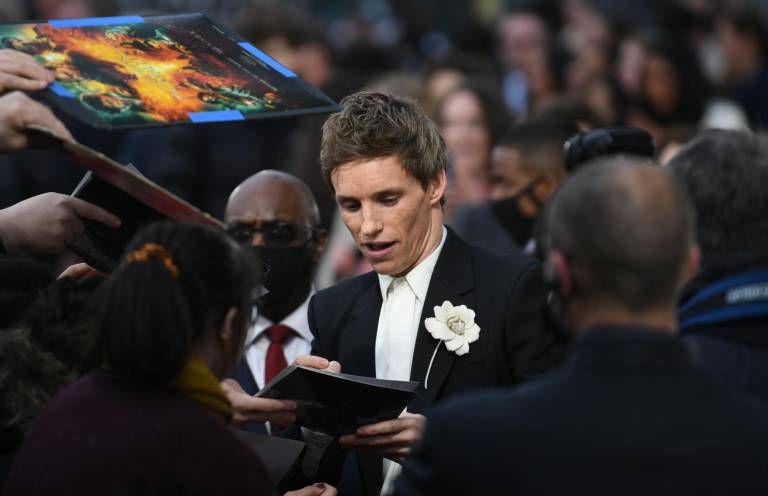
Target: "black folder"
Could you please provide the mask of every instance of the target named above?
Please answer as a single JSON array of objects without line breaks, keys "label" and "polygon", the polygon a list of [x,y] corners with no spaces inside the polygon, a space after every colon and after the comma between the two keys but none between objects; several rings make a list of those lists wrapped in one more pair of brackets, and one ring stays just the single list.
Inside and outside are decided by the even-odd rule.
[{"label": "black folder", "polygon": [[277,436],[271,436],[239,430],[235,430],[238,437],[254,451],[261,460],[274,482],[280,482],[289,472],[305,447],[305,443],[298,441]]},{"label": "black folder", "polygon": [[114,269],[126,245],[143,225],[159,219],[170,219],[178,221],[202,223],[223,228],[223,223],[161,187],[145,177],[134,167],[122,165],[99,152],[81,144],[67,141],[50,130],[39,126],[28,126],[26,130],[33,147],[57,151],[66,155],[89,171],[80,182],[73,195],[101,207],[119,217],[122,223],[120,228],[114,229],[94,221],[84,221],[85,232],[66,246],[99,272],[106,273]]},{"label": "black folder", "polygon": [[419,382],[385,380],[346,374],[328,372],[303,366],[291,365],[285,369],[260,391],[257,396],[266,398],[294,400],[298,403],[296,424],[317,431],[336,436],[352,433],[361,426],[397,418],[406,407],[418,387]]}]

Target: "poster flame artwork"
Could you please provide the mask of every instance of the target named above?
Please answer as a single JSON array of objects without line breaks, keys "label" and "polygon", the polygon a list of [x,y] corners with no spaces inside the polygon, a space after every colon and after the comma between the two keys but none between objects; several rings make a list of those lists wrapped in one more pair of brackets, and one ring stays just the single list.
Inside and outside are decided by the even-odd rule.
[{"label": "poster flame artwork", "polygon": [[77,117],[99,127],[129,127],[223,120],[235,120],[336,110],[333,101],[248,43],[202,14],[130,18],[139,22],[107,22],[103,25],[85,22],[78,26],[76,22],[0,25],[0,46],[27,52],[55,74],[56,82],[51,92],[56,103]]}]

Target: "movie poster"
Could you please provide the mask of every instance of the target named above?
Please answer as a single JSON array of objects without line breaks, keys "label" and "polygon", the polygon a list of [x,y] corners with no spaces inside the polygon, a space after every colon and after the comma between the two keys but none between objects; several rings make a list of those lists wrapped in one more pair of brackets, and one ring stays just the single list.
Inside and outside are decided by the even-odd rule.
[{"label": "movie poster", "polygon": [[47,90],[49,98],[63,110],[96,127],[112,129],[187,123],[217,122],[334,111],[338,108],[332,100],[228,29],[218,25],[202,13],[184,15],[64,20],[45,23],[0,25],[0,46],[29,53],[55,74],[56,82]]}]

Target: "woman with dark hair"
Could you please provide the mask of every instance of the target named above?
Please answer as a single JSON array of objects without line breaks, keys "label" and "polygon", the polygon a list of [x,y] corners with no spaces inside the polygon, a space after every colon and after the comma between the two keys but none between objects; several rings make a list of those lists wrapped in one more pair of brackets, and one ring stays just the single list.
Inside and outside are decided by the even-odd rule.
[{"label": "woman with dark hair", "polygon": [[[274,485],[251,449],[240,442],[228,424],[232,414],[231,406],[218,383],[231,374],[241,351],[251,314],[253,291],[258,282],[258,273],[245,251],[218,229],[198,225],[163,222],[151,225],[132,240],[119,268],[100,286],[96,352],[103,360],[103,366],[66,387],[46,406],[18,455],[5,487],[6,494],[275,494]],[[275,411],[269,420],[293,422],[295,402],[266,400]]]},{"label": "woman with dark hair", "polygon": [[725,88],[726,95],[739,104],[747,114],[751,124],[756,128],[765,128],[768,124],[768,35],[764,16],[754,8],[740,6],[728,11],[718,19],[716,34],[726,63]]},{"label": "woman with dark hair", "polygon": [[493,82],[481,79],[467,79],[452,88],[438,103],[435,116],[449,153],[448,175],[449,179],[446,195],[446,216],[450,218],[450,212],[462,206],[480,203],[487,198],[490,154],[494,144],[505,130],[512,122],[512,117],[507,111],[499,89]]}]

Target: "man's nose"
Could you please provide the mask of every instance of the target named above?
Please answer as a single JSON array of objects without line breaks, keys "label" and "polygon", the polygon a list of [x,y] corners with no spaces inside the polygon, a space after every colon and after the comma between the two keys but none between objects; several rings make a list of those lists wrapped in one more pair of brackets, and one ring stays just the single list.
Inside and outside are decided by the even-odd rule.
[{"label": "man's nose", "polygon": [[361,234],[366,237],[371,237],[376,235],[382,228],[382,224],[379,220],[379,218],[372,209],[366,208],[362,208],[362,215]]},{"label": "man's nose", "polygon": [[258,247],[257,246],[261,247],[266,246],[266,245],[263,234],[259,231],[258,231],[253,234],[250,245],[254,247]]}]

